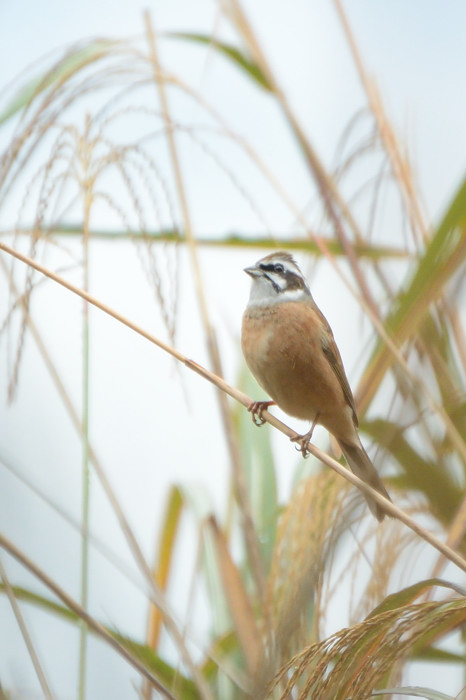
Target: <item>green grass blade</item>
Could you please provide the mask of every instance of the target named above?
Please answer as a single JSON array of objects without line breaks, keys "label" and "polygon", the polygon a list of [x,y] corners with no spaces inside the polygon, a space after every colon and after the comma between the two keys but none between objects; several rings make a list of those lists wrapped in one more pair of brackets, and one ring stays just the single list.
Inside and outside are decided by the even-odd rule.
[{"label": "green grass blade", "polygon": [[[176,688],[180,698],[184,700],[198,700],[200,696],[194,683],[180,673],[177,667],[173,667],[161,659],[151,648],[132,639],[104,625],[105,629],[135,657],[143,663],[160,681],[164,686]],[[22,587],[12,586],[15,597],[53,614],[64,620],[78,625],[81,619],[77,614],[62,605]],[[5,593],[4,585],[0,583],[0,592]],[[88,633],[93,634],[90,628]]]},{"label": "green grass blade", "polygon": [[405,437],[402,427],[396,423],[379,419],[372,421],[364,421],[361,428],[368,434],[386,451],[394,457],[403,470],[403,474],[392,479],[392,482],[404,488],[415,490],[424,495],[428,500],[431,512],[444,524],[450,523],[462,501],[464,497],[464,491],[455,474],[450,471],[447,463],[442,457],[440,448],[435,458],[429,459],[420,455]]},{"label": "green grass blade", "polygon": [[[274,234],[274,239],[266,239],[261,235],[255,232],[244,234],[226,232],[208,236],[198,232],[196,239],[198,245],[219,248],[237,248],[269,251],[286,249],[291,252],[307,253],[317,257],[322,257],[322,249],[312,240],[300,238],[290,238],[279,233]],[[143,237],[147,240],[161,242],[186,243],[186,238],[181,230],[170,228],[142,231],[136,230],[130,231],[122,229],[94,229],[89,232],[89,238],[112,242],[116,240],[123,241],[129,240],[133,241]],[[406,259],[409,255],[406,250],[392,246],[376,245],[369,242],[363,241],[354,243],[353,248],[356,257],[373,261]],[[82,237],[83,224],[69,224],[61,223],[47,228],[47,234],[67,237]],[[338,257],[346,255],[342,245],[336,238],[325,237],[325,245],[332,254]],[[37,234],[37,229],[24,227],[15,231],[25,235]]]},{"label": "green grass blade", "polygon": [[[157,561],[154,568],[154,578],[157,584],[162,591],[166,590],[170,572],[175,552],[175,544],[178,533],[184,502],[182,494],[180,490],[177,486],[173,486],[170,492],[167,500],[165,514],[163,522],[161,526],[158,544],[158,554]],[[150,648],[155,649],[158,647],[163,619],[163,615],[159,608],[151,604],[149,612],[149,619],[147,640]]]},{"label": "green grass blade", "polygon": [[440,692],[427,688],[415,686],[408,687],[399,687],[389,688],[373,691],[371,695],[374,697],[387,696],[395,694],[407,696],[424,698],[427,700],[455,700],[455,698]]},{"label": "green grass blade", "polygon": [[181,39],[190,42],[196,43],[213,48],[235,65],[241,69],[246,75],[262,88],[268,91],[272,91],[272,87],[264,74],[259,67],[247,54],[230,44],[216,40],[209,35],[194,33],[173,32],[165,34],[168,38]]},{"label": "green grass blade", "polygon": [[[388,333],[399,347],[416,334],[426,319],[426,315],[431,305],[438,301],[444,290],[445,286],[466,261],[466,178],[459,188],[441,223],[428,243],[426,248],[402,289],[394,300],[391,311],[386,318],[385,326]],[[371,359],[361,381],[358,393],[358,400],[362,405],[367,406],[394,360],[393,354],[383,340],[379,340]]]},{"label": "green grass blade", "polygon": [[430,647],[420,650],[410,656],[411,659],[416,660],[439,663],[444,663],[449,664],[454,663],[463,664],[466,668],[466,653],[461,654],[446,650],[432,647]]},{"label": "green grass blade", "polygon": [[71,50],[50,69],[20,87],[14,96],[0,114],[0,125],[6,122],[30,104],[34,98],[54,84],[64,82],[77,72],[89,64],[105,55],[117,43],[110,41],[92,41],[83,47]]},{"label": "green grass blade", "polygon": [[365,618],[368,619],[383,613],[400,608],[413,602],[428,590],[433,587],[440,587],[450,589],[463,596],[466,596],[466,590],[451,582],[436,578],[430,578],[417,583],[388,596]]}]

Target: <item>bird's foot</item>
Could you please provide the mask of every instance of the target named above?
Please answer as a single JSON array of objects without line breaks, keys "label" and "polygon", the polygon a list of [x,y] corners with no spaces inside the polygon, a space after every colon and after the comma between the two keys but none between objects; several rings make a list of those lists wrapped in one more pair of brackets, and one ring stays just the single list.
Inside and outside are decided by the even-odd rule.
[{"label": "bird's foot", "polygon": [[263,411],[268,409],[271,405],[275,405],[275,401],[256,401],[249,404],[248,410],[252,415],[252,419],[255,425],[260,427],[262,425],[266,422],[262,415]]},{"label": "bird's foot", "polygon": [[298,435],[294,438],[290,438],[291,441],[297,443],[296,449],[301,452],[304,458],[308,457],[309,452],[308,447],[310,442],[312,438],[313,432],[319,418],[319,414],[317,414],[314,419],[310,429],[307,433],[302,435]]},{"label": "bird's foot", "polygon": [[297,435],[296,437],[290,438],[291,441],[297,443],[296,447],[297,451],[301,452],[305,459],[309,453],[308,448],[312,435],[312,434],[307,433],[303,435]]}]

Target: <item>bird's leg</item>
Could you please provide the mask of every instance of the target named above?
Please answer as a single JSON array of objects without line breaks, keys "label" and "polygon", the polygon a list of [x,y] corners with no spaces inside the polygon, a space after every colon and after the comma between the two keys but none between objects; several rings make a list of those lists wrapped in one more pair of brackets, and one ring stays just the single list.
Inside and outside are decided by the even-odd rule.
[{"label": "bird's leg", "polygon": [[252,420],[256,426],[261,426],[266,422],[261,413],[272,405],[276,405],[274,401],[254,401],[249,405],[248,410],[252,415]]},{"label": "bird's leg", "polygon": [[296,437],[290,439],[292,440],[290,441],[298,443],[296,449],[301,452],[305,459],[308,455],[308,446],[311,440],[315,426],[316,426],[320,414],[316,413],[315,417],[312,423],[310,430],[305,434],[296,436]]}]

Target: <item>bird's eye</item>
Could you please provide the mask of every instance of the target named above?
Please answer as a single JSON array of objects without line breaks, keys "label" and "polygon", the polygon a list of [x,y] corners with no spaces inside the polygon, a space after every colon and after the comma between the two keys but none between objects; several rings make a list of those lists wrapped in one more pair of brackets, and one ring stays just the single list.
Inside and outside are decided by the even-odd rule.
[{"label": "bird's eye", "polygon": [[275,270],[275,272],[280,273],[280,274],[284,272],[284,267],[281,263],[277,263],[274,268]]}]

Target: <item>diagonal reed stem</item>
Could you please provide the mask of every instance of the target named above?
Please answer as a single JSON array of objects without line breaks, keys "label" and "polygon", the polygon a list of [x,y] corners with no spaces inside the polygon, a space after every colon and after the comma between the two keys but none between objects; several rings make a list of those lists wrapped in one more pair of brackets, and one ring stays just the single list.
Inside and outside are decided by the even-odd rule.
[{"label": "diagonal reed stem", "polygon": [[0,578],[3,582],[3,585],[16,619],[19,628],[33,665],[45,700],[53,700],[54,698],[49,685],[45,674],[34,646],[33,642],[14,592],[13,588],[10,583],[0,557]]},{"label": "diagonal reed stem", "polygon": [[133,655],[102,625],[94,618],[78,603],[61,588],[41,569],[9,540],[0,533],[0,548],[4,549],[39,580],[63,602],[66,606],[83,620],[86,624],[95,634],[103,639],[113,648],[157,689],[162,695],[170,700],[176,700],[169,690],[163,686],[157,678],[141,663],[137,657]]},{"label": "diagonal reed stem", "polygon": [[[146,339],[213,384],[219,389],[246,407],[250,406],[252,399],[242,392],[231,386],[220,377],[211,372],[147,331],[117,311],[42,265],[35,260],[26,256],[0,241],[0,249],[54,281],[91,304]],[[318,448],[310,444],[308,450],[317,458],[378,503],[387,514],[398,519],[458,567],[466,572],[466,560],[420,525],[400,508],[393,503],[389,501],[345,467]],[[299,436],[288,426],[267,411],[263,411],[263,416],[267,422],[291,439]]]}]

